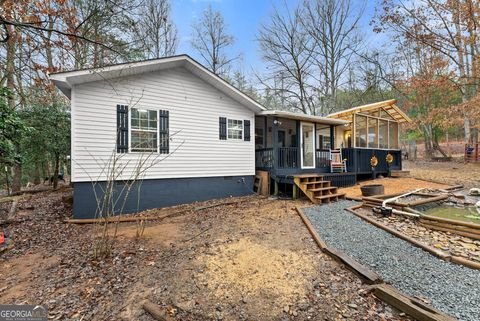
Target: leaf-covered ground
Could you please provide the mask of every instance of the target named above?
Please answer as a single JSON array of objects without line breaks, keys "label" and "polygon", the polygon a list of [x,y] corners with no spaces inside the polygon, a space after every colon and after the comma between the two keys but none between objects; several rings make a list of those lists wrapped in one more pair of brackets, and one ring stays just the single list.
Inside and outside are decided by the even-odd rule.
[{"label": "leaf-covered ground", "polygon": [[412,177],[420,178],[445,183],[451,185],[463,184],[465,187],[470,188],[475,187],[480,188],[480,163],[464,163],[462,159],[448,162],[436,162],[420,160],[414,161],[403,161],[403,165],[404,169],[409,171]]},{"label": "leaf-covered ground", "polygon": [[439,189],[448,187],[448,184],[441,184],[418,179],[409,177],[401,178],[387,178],[389,177],[372,180],[362,181],[356,185],[351,187],[342,188],[338,191],[346,193],[347,197],[362,198],[362,193],[360,187],[365,185],[376,184],[380,184],[384,186],[384,194],[393,194],[411,191],[417,189],[421,188],[430,189]]},{"label": "leaf-covered ground", "polygon": [[[251,197],[243,198],[244,202],[198,210],[194,208],[214,203],[208,202],[179,207],[187,210],[184,214],[158,222],[148,221],[143,239],[136,240],[136,223],[122,223],[112,257],[105,260],[94,260],[92,256],[92,241],[94,229],[91,225],[73,225],[62,222],[71,215],[71,206],[61,200],[72,192],[66,189],[57,192],[44,192],[20,200],[17,221],[6,227],[13,233],[14,249],[0,256],[0,303],[18,303],[47,304],[53,320],[153,320],[140,306],[147,299],[165,308],[176,320],[286,320],[291,318],[299,320],[386,320],[407,319],[374,297],[354,274],[319,251],[294,209],[294,205],[307,205],[307,201],[288,201]],[[2,202],[0,208],[8,210],[10,202]]]}]

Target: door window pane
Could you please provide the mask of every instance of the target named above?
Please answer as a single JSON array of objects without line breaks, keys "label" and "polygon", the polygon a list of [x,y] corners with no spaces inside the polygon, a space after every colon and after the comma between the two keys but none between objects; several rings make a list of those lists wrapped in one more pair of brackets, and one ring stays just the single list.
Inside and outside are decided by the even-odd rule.
[{"label": "door window pane", "polygon": [[302,124],[302,143],[303,141],[302,147],[303,163],[303,167],[313,167],[314,165],[314,148],[313,144],[314,140],[314,134],[313,125],[309,124]]}]

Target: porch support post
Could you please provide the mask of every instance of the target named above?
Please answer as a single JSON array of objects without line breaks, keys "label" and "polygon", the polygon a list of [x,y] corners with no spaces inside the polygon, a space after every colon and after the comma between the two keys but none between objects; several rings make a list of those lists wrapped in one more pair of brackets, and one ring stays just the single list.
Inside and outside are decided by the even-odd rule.
[{"label": "porch support post", "polygon": [[330,125],[330,141],[331,149],[335,149],[335,127],[334,125]]},{"label": "porch support post", "polygon": [[267,120],[267,116],[264,116],[264,135],[263,140],[264,148],[268,148],[267,144],[268,140],[267,141],[268,129]]},{"label": "porch support post", "polygon": [[296,120],[296,137],[297,155],[297,162],[296,166],[297,168],[301,168],[301,159],[302,147],[300,144],[301,140],[300,135],[301,135],[300,128],[301,124],[300,120]]},{"label": "porch support post", "polygon": [[278,155],[278,123],[278,118],[276,117],[274,117],[272,125],[272,132],[273,138],[272,136],[273,146],[273,167],[275,170],[278,166],[278,160],[279,162]]},{"label": "porch support post", "polygon": [[298,187],[294,182],[293,184],[293,200],[296,200],[298,197]]},{"label": "porch support post", "polygon": [[279,192],[279,188],[278,181],[276,180],[274,180],[274,196],[278,196]]}]

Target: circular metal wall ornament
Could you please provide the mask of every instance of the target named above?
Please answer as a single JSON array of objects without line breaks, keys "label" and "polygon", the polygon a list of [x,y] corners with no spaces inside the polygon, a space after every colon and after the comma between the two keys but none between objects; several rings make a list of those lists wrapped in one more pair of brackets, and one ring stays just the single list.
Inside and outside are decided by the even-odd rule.
[{"label": "circular metal wall ornament", "polygon": [[370,163],[372,167],[376,167],[378,164],[378,158],[374,155],[373,155],[370,160]]},{"label": "circular metal wall ornament", "polygon": [[390,164],[394,161],[394,156],[392,154],[388,153],[386,156],[386,161],[389,165]]}]

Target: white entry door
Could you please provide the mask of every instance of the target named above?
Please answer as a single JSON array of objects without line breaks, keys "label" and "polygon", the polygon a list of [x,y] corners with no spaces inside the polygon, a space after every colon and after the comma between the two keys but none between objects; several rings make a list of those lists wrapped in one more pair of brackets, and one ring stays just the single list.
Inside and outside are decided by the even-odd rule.
[{"label": "white entry door", "polygon": [[314,138],[315,140],[314,124],[310,123],[302,122],[301,125],[301,160],[302,168],[315,168],[315,143]]}]

